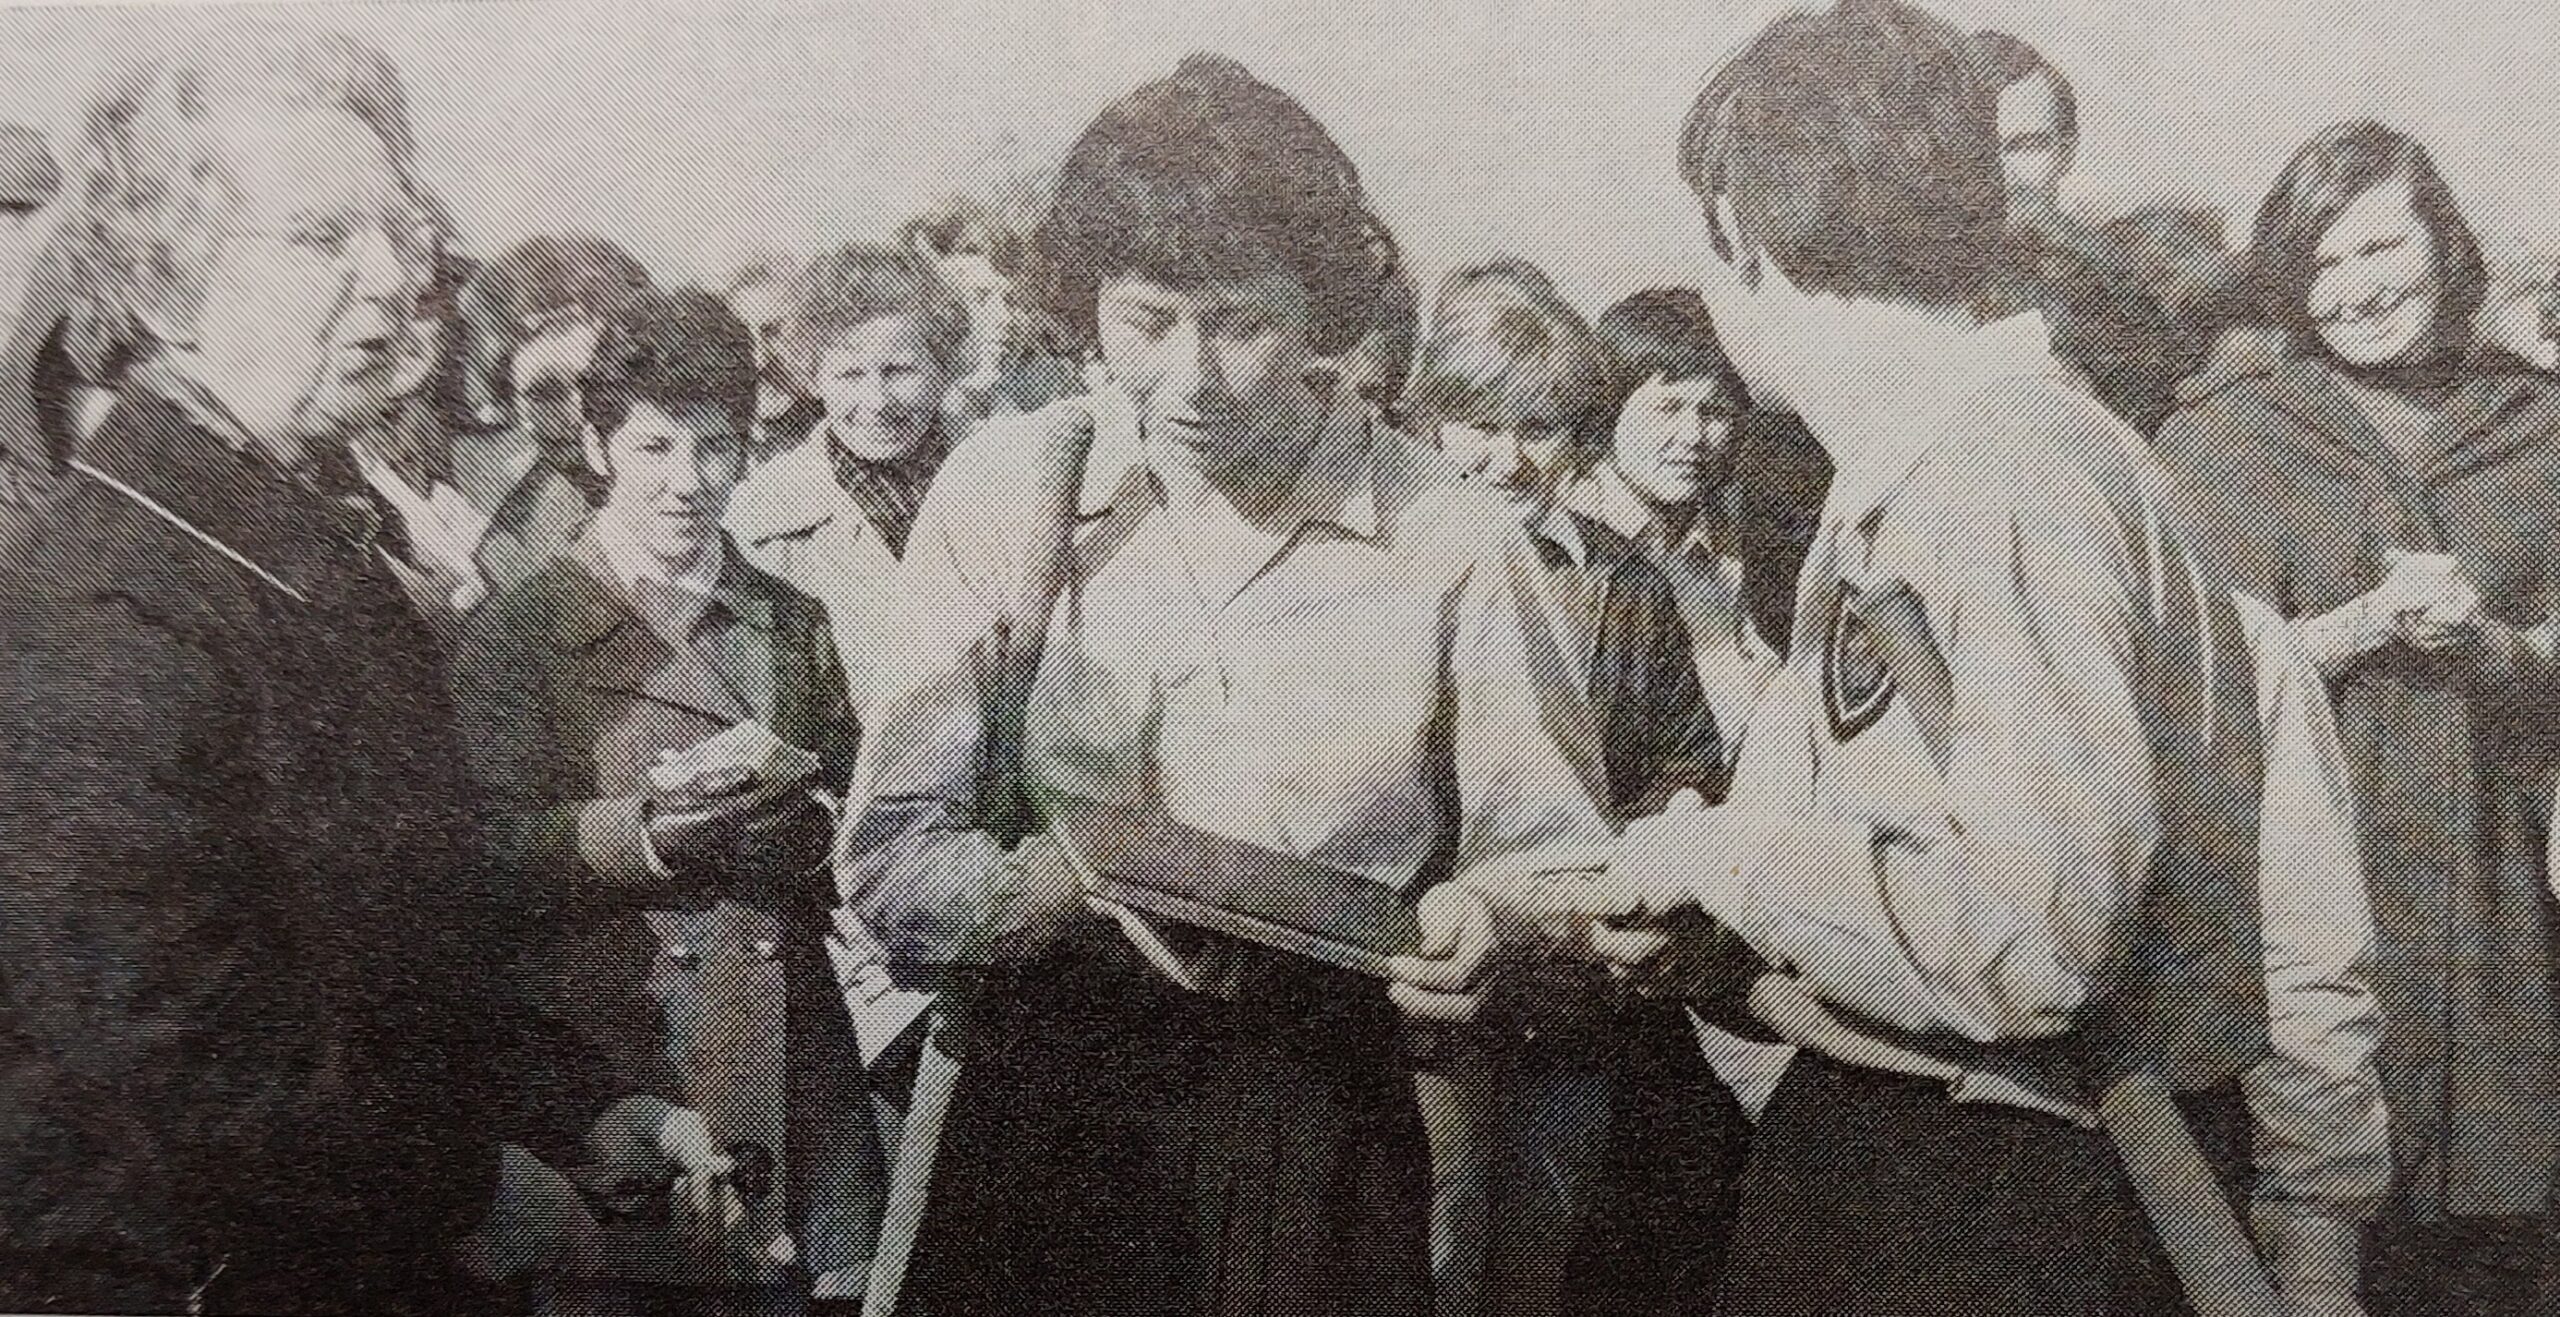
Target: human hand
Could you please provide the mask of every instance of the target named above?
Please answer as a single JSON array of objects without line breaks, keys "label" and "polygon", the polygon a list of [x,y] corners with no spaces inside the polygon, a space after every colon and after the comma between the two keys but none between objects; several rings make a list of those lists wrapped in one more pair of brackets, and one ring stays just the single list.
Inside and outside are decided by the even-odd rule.
[{"label": "human hand", "polygon": [[800,877],[824,867],[830,859],[836,822],[834,814],[799,782],[763,780],[708,797],[688,792],[652,795],[644,813],[652,851],[673,874],[722,884]]},{"label": "human hand", "polygon": [[670,1107],[656,1130],[656,1144],[659,1154],[679,1172],[669,1192],[673,1223],[680,1237],[698,1246],[716,1247],[745,1220],[745,1205],[731,1178],[737,1164],[716,1142],[700,1114],[689,1107]]},{"label": "human hand", "polygon": [[1482,895],[1456,883],[1442,883],[1426,892],[1415,910],[1423,935],[1414,953],[1389,959],[1390,999],[1409,1016],[1417,1019],[1460,1024],[1472,1022],[1483,1006],[1478,981],[1499,943],[1496,918]]},{"label": "human hand", "polygon": [[2477,638],[2484,621],[2481,596],[2475,584],[2457,563],[2433,578],[2430,588],[2395,615],[2395,627],[2403,642],[2422,652],[2435,653],[2457,648]]}]

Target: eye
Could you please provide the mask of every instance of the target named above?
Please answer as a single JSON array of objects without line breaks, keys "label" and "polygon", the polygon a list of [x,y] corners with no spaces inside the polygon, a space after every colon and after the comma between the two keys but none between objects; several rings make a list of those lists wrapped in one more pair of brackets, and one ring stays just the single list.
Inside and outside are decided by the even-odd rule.
[{"label": "eye", "polygon": [[1123,325],[1140,336],[1150,340],[1161,339],[1169,333],[1175,322],[1172,312],[1150,308],[1132,308],[1121,312],[1118,318]]}]

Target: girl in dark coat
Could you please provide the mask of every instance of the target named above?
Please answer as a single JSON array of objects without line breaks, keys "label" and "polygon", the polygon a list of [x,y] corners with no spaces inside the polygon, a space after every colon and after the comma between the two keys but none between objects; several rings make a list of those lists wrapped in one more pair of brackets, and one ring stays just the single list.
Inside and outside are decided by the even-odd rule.
[{"label": "girl in dark coat", "polygon": [[2324,131],[2301,150],[2260,210],[2250,259],[2265,330],[2234,335],[2194,380],[2158,440],[2163,458],[2192,492],[2233,582],[2290,617],[2331,684],[2356,785],[2377,929],[2376,983],[2390,1027],[2380,1057],[2395,1133],[2396,1199],[2367,1233],[2367,1294],[2375,1314],[2519,1312],[2539,1272],[2560,1132],[2549,1114],[2560,1097],[2544,840],[2554,701],[2551,619],[2560,572],[2560,386],[2471,334],[2484,283],[2478,246],[2422,146],[2383,125],[2360,121]]}]

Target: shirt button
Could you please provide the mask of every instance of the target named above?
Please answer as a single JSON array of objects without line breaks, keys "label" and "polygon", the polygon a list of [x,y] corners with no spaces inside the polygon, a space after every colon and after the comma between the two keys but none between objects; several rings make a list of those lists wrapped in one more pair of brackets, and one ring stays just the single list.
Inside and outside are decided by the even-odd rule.
[{"label": "shirt button", "polygon": [[776,960],[779,948],[777,940],[766,938],[759,938],[752,945],[757,958],[768,961]]},{"label": "shirt button", "polygon": [[700,954],[692,948],[682,945],[668,945],[663,950],[663,954],[676,965],[689,969],[698,967],[700,963]]}]

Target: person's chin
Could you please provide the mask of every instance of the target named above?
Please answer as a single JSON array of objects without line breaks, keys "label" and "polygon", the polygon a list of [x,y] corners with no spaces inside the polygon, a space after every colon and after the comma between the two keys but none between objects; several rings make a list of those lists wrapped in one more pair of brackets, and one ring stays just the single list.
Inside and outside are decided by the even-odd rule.
[{"label": "person's chin", "polygon": [[920,448],[926,434],[925,427],[893,429],[872,426],[852,427],[839,426],[835,432],[836,440],[847,454],[860,461],[872,463],[896,462]]}]

